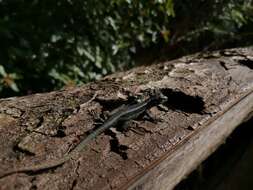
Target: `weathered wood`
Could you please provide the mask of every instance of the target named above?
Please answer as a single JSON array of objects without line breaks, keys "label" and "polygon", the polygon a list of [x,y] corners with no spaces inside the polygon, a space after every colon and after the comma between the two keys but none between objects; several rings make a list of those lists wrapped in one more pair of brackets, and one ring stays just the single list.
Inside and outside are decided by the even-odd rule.
[{"label": "weathered wood", "polygon": [[[147,67],[139,67],[126,72],[111,75],[99,81],[76,88],[68,89],[61,91],[16,98],[0,99],[0,174],[10,169],[42,163],[59,158],[76,146],[94,126],[95,122],[94,118],[99,116],[104,111],[109,111],[124,103],[129,92],[136,93],[149,88],[159,88],[170,98],[166,105],[168,112],[152,107],[151,112],[163,121],[156,124],[141,119],[130,124],[130,130],[123,132],[112,130],[108,133],[101,135],[88,145],[87,149],[80,153],[79,159],[69,161],[62,166],[56,168],[35,173],[19,173],[0,179],[0,189],[131,189],[171,189],[219,146],[240,123],[252,116],[253,110],[253,48],[249,47],[220,51],[203,55],[199,54],[189,56],[176,60]],[[96,92],[97,100],[88,102]]]}]

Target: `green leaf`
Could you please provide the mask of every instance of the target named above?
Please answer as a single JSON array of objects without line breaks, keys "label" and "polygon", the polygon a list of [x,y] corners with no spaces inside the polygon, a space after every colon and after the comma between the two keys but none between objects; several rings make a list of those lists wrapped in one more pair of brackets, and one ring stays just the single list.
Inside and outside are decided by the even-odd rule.
[{"label": "green leaf", "polygon": [[14,82],[12,82],[9,87],[14,91],[17,92],[19,92],[19,88],[18,88],[16,83]]},{"label": "green leaf", "polygon": [[0,75],[2,75],[4,77],[8,76],[7,75],[7,73],[6,73],[4,68],[1,64],[0,66]]},{"label": "green leaf", "polygon": [[173,0],[166,0],[166,6],[165,4],[167,16],[173,16],[174,17],[175,16],[174,7]]},{"label": "green leaf", "polygon": [[235,9],[234,8],[231,12],[231,17],[232,15],[233,20],[235,20],[239,26],[241,26],[245,23],[247,23],[247,20],[245,19],[243,14],[241,14],[243,13]]}]

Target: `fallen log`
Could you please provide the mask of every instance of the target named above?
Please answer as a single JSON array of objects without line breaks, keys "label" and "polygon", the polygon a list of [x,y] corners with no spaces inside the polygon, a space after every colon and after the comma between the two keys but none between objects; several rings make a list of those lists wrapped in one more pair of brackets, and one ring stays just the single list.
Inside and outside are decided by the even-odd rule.
[{"label": "fallen log", "polygon": [[138,67],[125,72],[117,73],[106,77],[98,81],[79,87],[41,94],[35,94],[30,96],[9,98],[0,100],[0,177],[8,171],[49,162],[59,159],[73,150],[89,133],[96,125],[96,120],[104,111],[111,111],[123,104],[128,103],[128,97],[133,94],[139,94],[150,89],[159,89],[168,97],[168,101],[160,108],[156,106],[149,110],[160,122],[153,122],[138,117],[138,121],[130,122],[127,131],[112,129],[100,135],[88,144],[75,159],[71,159],[59,166],[34,172],[28,171],[11,174],[0,178],[0,189],[146,189],[171,189],[213,152],[230,134],[241,123],[252,117],[253,109],[253,47],[248,47],[191,55],[175,60],[146,67]]}]

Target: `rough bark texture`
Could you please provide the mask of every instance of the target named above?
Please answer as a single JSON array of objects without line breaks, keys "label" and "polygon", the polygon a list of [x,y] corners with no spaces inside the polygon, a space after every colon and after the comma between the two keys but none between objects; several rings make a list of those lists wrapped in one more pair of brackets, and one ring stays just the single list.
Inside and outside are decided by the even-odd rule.
[{"label": "rough bark texture", "polygon": [[[252,115],[253,105],[253,48],[249,47],[203,54],[196,54],[172,61],[158,64],[147,67],[140,67],[124,72],[111,75],[99,81],[76,88],[67,89],[55,92],[3,99],[0,100],[0,174],[12,168],[18,168],[47,162],[53,159],[58,159],[71,150],[80,142],[95,125],[95,118],[99,117],[103,111],[110,111],[124,103],[129,92],[134,94],[150,88],[161,89],[169,97],[169,101],[164,105],[169,110],[166,112],[156,107],[150,109],[151,113],[162,120],[156,124],[140,119],[136,122],[131,122],[129,130],[122,132],[112,129],[107,133],[100,135],[81,152],[79,159],[67,161],[64,165],[51,169],[34,173],[24,173],[14,174],[0,179],[0,189],[114,189],[171,189],[204,159],[220,145],[236,126]],[[94,101],[88,102],[96,93],[97,97]]]}]

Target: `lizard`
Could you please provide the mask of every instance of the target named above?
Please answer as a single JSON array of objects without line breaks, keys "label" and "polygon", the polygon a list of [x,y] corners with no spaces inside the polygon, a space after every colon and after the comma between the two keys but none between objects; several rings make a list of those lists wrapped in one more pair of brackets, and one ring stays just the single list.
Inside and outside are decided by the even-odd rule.
[{"label": "lizard", "polygon": [[81,152],[91,140],[95,138],[102,133],[108,129],[115,126],[116,125],[123,122],[126,122],[132,119],[136,119],[139,116],[144,113],[150,108],[154,106],[156,106],[167,101],[167,96],[166,96],[159,91],[155,91],[154,93],[150,95],[150,97],[143,101],[133,104],[120,106],[119,110],[112,114],[111,115],[103,124],[93,131],[85,138],[69,153],[65,155],[61,158],[57,160],[54,160],[49,162],[36,165],[19,168],[8,171],[2,174],[0,174],[0,179],[15,173],[36,172],[54,168],[59,166],[70,160]]}]

